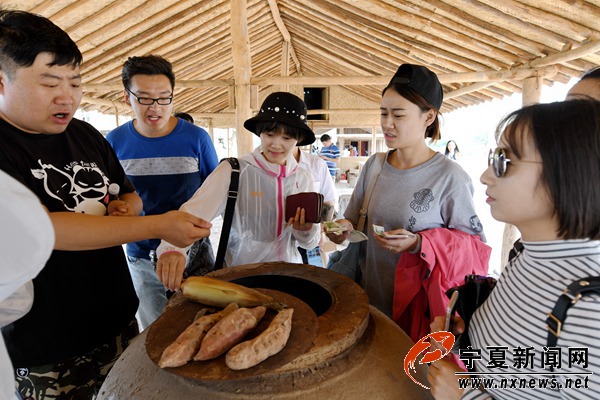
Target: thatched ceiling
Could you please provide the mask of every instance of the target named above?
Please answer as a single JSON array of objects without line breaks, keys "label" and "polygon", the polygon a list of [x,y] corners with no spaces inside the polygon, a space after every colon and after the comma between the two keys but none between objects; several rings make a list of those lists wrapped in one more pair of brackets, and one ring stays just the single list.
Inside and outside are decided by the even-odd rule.
[{"label": "thatched ceiling", "polygon": [[[236,80],[245,75],[254,87],[254,97],[262,98],[261,92],[286,85],[339,86],[369,101],[369,107],[379,102],[381,90],[399,64],[406,62],[425,64],[440,75],[446,95],[443,112],[499,98],[521,90],[524,77],[542,76],[544,84],[563,83],[600,63],[600,0],[411,0],[403,1],[381,0],[82,0],[10,0],[1,2],[4,7],[28,10],[48,17],[69,33],[83,52],[84,109],[112,113],[126,113],[130,110],[122,101],[120,74],[122,63],[131,55],[158,54],[170,60],[177,71],[176,108],[187,111],[198,117],[216,117],[222,113],[232,115]],[[244,54],[249,55],[250,66],[244,64]],[[231,24],[245,14],[242,22]]]}]

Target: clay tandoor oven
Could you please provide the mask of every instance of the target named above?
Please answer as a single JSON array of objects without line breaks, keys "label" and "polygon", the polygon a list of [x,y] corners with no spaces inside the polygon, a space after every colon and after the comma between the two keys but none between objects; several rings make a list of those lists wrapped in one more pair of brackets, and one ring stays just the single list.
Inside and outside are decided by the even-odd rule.
[{"label": "clay tandoor oven", "polygon": [[[337,273],[321,268],[298,264],[272,262],[245,265],[214,271],[211,276],[255,288],[281,292],[283,296],[301,310],[292,331],[297,327],[299,335],[294,340],[287,352],[246,371],[227,371],[217,362],[196,367],[188,364],[184,373],[176,368],[162,370],[154,364],[160,356],[162,335],[170,329],[180,332],[183,328],[177,326],[177,318],[171,308],[181,310],[192,306],[181,296],[176,296],[160,318],[134,340],[113,368],[102,388],[98,399],[168,399],[199,398],[215,400],[226,399],[342,399],[346,400],[371,399],[431,399],[429,391],[414,383],[405,373],[403,367],[404,357],[413,344],[406,334],[390,319],[368,304],[366,293],[353,281]],[[415,377],[426,384],[426,370],[418,364]],[[189,322],[182,321],[183,327]]]}]

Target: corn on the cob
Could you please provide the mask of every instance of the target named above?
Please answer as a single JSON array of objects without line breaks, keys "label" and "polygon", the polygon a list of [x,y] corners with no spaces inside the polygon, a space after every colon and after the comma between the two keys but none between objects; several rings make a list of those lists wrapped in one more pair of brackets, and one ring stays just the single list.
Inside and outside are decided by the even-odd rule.
[{"label": "corn on the cob", "polygon": [[286,307],[284,304],[275,301],[272,297],[250,288],[238,284],[204,276],[193,276],[188,278],[182,283],[181,288],[183,295],[191,300],[207,305],[218,307],[224,307],[231,303],[235,303],[241,307],[254,307],[262,305],[278,311]]}]

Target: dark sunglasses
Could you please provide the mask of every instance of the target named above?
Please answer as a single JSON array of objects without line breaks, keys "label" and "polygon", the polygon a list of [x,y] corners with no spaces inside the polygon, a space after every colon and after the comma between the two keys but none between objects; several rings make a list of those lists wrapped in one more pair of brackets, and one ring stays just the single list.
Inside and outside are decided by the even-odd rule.
[{"label": "dark sunglasses", "polygon": [[157,98],[139,97],[128,89],[125,90],[132,95],[137,99],[138,103],[142,105],[146,105],[150,106],[150,105],[154,104],[154,102],[158,103],[160,105],[170,105],[173,99],[173,96],[166,98]]},{"label": "dark sunglasses", "polygon": [[[507,157],[505,150],[501,148],[497,148],[489,151],[488,160],[488,166],[493,166],[494,173],[498,177],[503,177],[506,173],[508,164],[512,161]],[[518,160],[518,162],[535,163],[541,163],[541,161]]]},{"label": "dark sunglasses", "polygon": [[511,160],[506,157],[505,151],[501,148],[497,148],[493,150],[491,148],[488,156],[488,166],[493,166],[494,173],[498,177],[503,177],[506,172],[508,164]]}]

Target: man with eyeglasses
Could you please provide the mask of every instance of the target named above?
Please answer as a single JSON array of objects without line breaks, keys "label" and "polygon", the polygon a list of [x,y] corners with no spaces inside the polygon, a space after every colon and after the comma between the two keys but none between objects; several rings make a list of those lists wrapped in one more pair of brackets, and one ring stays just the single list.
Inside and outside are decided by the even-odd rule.
[{"label": "man with eyeglasses", "polygon": [[[143,202],[143,215],[159,214],[171,210],[176,210],[191,197],[218,164],[218,157],[208,133],[200,127],[172,115],[175,78],[171,63],[159,55],[130,57],[123,65],[122,74],[125,101],[132,107],[135,118],[108,133],[107,139],[114,149],[128,178],[133,182]],[[128,244],[126,249],[129,268],[140,303],[136,314],[143,330],[161,315],[167,301],[166,290],[156,275],[154,253],[161,240],[150,239]],[[193,248],[201,250],[199,256],[209,265],[214,258],[209,240],[205,238]]]}]

